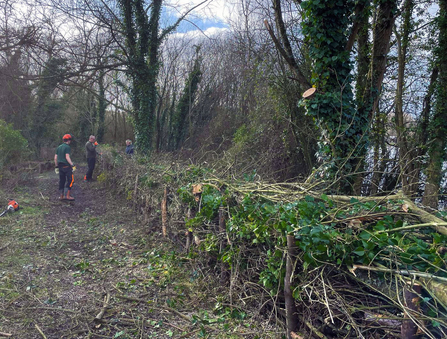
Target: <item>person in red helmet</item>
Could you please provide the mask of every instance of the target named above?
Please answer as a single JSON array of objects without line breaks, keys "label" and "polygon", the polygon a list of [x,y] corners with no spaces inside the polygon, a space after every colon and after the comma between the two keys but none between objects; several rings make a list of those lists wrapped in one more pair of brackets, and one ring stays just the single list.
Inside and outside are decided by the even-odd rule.
[{"label": "person in red helmet", "polygon": [[71,159],[70,155],[71,151],[70,144],[72,140],[72,136],[69,134],[65,134],[63,137],[63,142],[57,149],[54,157],[54,161],[56,168],[56,173],[59,173],[59,184],[60,200],[67,200],[71,201],[76,200],[71,195],[71,190],[73,186],[74,181],[74,177],[73,172],[75,170],[75,166]]}]

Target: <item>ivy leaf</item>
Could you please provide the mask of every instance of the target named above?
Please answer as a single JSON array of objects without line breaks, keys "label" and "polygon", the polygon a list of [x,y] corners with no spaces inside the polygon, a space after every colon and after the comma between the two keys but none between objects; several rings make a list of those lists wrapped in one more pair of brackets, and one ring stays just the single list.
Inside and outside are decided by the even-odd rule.
[{"label": "ivy leaf", "polygon": [[365,252],[363,247],[357,247],[357,249],[353,251],[353,253],[359,256],[364,256]]}]

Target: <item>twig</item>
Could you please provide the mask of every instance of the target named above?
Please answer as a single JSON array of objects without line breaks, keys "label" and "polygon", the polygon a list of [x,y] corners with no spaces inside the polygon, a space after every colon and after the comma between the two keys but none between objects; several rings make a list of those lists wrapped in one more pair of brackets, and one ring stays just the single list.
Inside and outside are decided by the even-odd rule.
[{"label": "twig", "polygon": [[11,337],[12,335],[13,334],[2,332],[0,332],[0,336],[7,337]]},{"label": "twig", "polygon": [[95,320],[101,320],[108,306],[108,304],[110,300],[110,294],[108,291],[106,295],[104,298],[103,306],[99,313],[96,315]]},{"label": "twig", "polygon": [[383,233],[388,233],[406,230],[411,230],[411,229],[427,227],[435,228],[441,226],[447,226],[447,222],[438,222],[440,223],[434,222],[430,222],[426,223],[412,225],[409,225],[397,228],[384,230],[379,231],[375,232],[378,234]]},{"label": "twig", "polygon": [[47,339],[46,335],[44,334],[42,330],[41,330],[37,324],[35,324],[35,326],[38,331],[42,336],[44,339]]},{"label": "twig", "polygon": [[5,245],[1,247],[0,246],[0,251],[4,250],[6,248],[10,245],[10,242]]},{"label": "twig", "polygon": [[442,277],[433,275],[434,274],[424,273],[420,272],[411,270],[395,270],[391,269],[359,265],[354,265],[352,269],[350,269],[350,272],[355,275],[355,270],[358,269],[381,272],[397,274],[408,276],[420,277],[442,281],[447,283],[447,278]]},{"label": "twig", "polygon": [[320,275],[321,275],[321,279],[323,286],[324,295],[325,299],[325,303],[324,303],[328,310],[329,315],[331,319],[332,324],[334,324],[334,320],[333,317],[329,303],[327,296],[326,288],[323,275],[324,269],[322,269]]},{"label": "twig", "polygon": [[200,329],[197,329],[181,336],[177,338],[179,339],[183,339],[191,336],[196,333],[200,331],[202,329],[198,328]]},{"label": "twig", "polygon": [[33,309],[37,310],[41,309],[45,310],[58,311],[63,312],[72,313],[76,314],[80,312],[77,311],[68,309],[64,309],[55,307],[29,307],[25,309]]},{"label": "twig", "polygon": [[[172,308],[167,306],[155,307],[157,306],[150,306],[153,308],[159,310],[163,310],[168,311],[175,314],[191,323],[191,318]],[[148,301],[141,299],[129,297],[122,295],[117,295],[118,298],[127,300],[132,301],[144,303],[148,303]]]},{"label": "twig", "polygon": [[306,326],[316,335],[320,338],[323,339],[327,339],[327,337],[320,331],[315,327],[308,321],[305,321]]}]

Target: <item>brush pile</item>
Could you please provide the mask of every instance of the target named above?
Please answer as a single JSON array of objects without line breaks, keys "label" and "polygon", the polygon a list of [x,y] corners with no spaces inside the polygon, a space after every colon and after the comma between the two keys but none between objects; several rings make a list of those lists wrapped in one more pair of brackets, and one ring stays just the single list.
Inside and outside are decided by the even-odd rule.
[{"label": "brush pile", "polygon": [[173,163],[171,159],[144,161],[110,156],[110,164],[101,175],[106,176],[119,193],[125,194],[134,208],[142,212],[143,222],[159,228],[164,227],[163,235],[182,244],[181,248],[192,256],[200,254],[202,264],[210,266],[228,290],[228,304],[257,310],[286,328],[288,338],[414,338],[418,337],[433,338],[447,337],[447,223],[442,212],[429,213],[399,192],[387,196],[369,197],[354,197],[326,194],[321,183],[317,185],[293,183],[271,184],[254,181],[255,177],[245,177],[240,180],[226,179],[213,170],[188,164]]}]

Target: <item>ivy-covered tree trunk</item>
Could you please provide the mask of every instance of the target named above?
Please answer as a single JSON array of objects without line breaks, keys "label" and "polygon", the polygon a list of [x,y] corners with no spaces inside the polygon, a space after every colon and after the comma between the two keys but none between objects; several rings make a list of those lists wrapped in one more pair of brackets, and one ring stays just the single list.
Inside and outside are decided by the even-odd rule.
[{"label": "ivy-covered tree trunk", "polygon": [[36,155],[38,155],[41,147],[54,137],[51,134],[50,129],[61,115],[61,111],[63,106],[60,100],[54,99],[52,96],[54,91],[64,78],[65,70],[66,60],[57,58],[50,58],[46,64],[37,87],[37,100],[36,107],[33,113],[31,124],[29,131],[29,139],[33,147],[35,147]]},{"label": "ivy-covered tree trunk", "polygon": [[160,30],[160,17],[163,6],[163,0],[151,0],[149,7],[144,0],[118,0],[123,18],[123,28],[125,40],[125,47],[123,51],[126,58],[127,72],[131,82],[129,90],[133,109],[135,139],[137,148],[143,153],[147,153],[154,149],[157,141],[155,136],[157,112],[157,83],[159,71],[159,57],[160,47],[166,36],[176,29],[179,24],[189,12],[207,1],[204,1],[193,7],[178,19],[173,25]]},{"label": "ivy-covered tree trunk", "polygon": [[345,193],[350,193],[354,191],[355,174],[366,152],[368,122],[365,116],[357,113],[355,107],[352,86],[350,53],[346,48],[349,38],[350,16],[354,10],[354,2],[349,0],[334,2],[330,0],[321,1],[306,1],[301,4],[304,11],[303,33],[309,45],[309,56],[313,60],[312,79],[312,85],[318,89],[314,99],[306,101],[307,112],[316,119],[323,132],[324,139],[320,142],[320,155],[325,158],[328,163],[327,172],[331,178],[339,182],[338,189]]},{"label": "ivy-covered tree trunk", "polygon": [[430,159],[427,171],[427,180],[423,200],[424,204],[433,208],[438,208],[438,198],[440,183],[442,176],[442,166],[445,159],[445,150],[447,142],[447,0],[439,0],[439,18],[438,18],[439,32],[438,45],[435,52],[439,72],[439,76],[437,90],[437,99],[433,118],[431,122],[430,130],[432,137],[429,147],[429,153]]},{"label": "ivy-covered tree trunk", "polygon": [[369,38],[369,28],[370,8],[370,4],[367,0],[364,5],[363,10],[356,9],[356,14],[358,17],[358,25],[359,25],[357,41],[357,48],[358,52],[357,57],[357,67],[356,90],[356,98],[357,104],[362,103],[366,87],[370,62],[371,48]]},{"label": "ivy-covered tree trunk", "polygon": [[127,58],[128,73],[131,80],[131,86],[130,90],[134,121],[136,145],[142,153],[147,153],[152,149],[155,126],[154,126],[156,110],[157,88],[156,88],[159,65],[158,55],[162,38],[159,35],[159,22],[162,6],[162,0],[153,0],[150,7],[150,17],[146,12],[144,0],[119,0],[120,5],[123,16],[123,23],[126,43],[125,50]]},{"label": "ivy-covered tree trunk", "polygon": [[[194,64],[193,68],[187,79],[183,93],[178,103],[175,113],[173,117],[171,135],[173,142],[174,149],[178,149],[181,145],[185,139],[188,133],[188,127],[186,123],[186,119],[191,110],[195,97],[201,77],[202,73],[200,69],[201,63],[201,58],[197,55]],[[199,52],[200,47],[198,47],[197,53]]]},{"label": "ivy-covered tree trunk", "polygon": [[[373,30],[373,45],[370,66],[366,83],[359,81],[357,90],[364,88],[364,94],[358,93],[355,102],[353,96],[350,51],[356,34],[366,26],[370,2],[366,0],[356,3],[350,0],[335,2],[327,0],[309,1],[300,3],[303,10],[303,33],[309,45],[309,54],[313,62],[312,85],[318,90],[313,98],[305,102],[308,114],[314,117],[322,130],[324,137],[320,144],[320,154],[327,162],[327,173],[330,179],[337,183],[337,189],[346,194],[360,193],[364,160],[369,143],[369,129],[373,115],[377,108],[380,91],[386,66],[386,61],[396,8],[396,0],[374,1],[377,11],[377,18]],[[358,15],[353,24],[351,19],[354,12]],[[361,57],[367,57],[367,51],[361,51]],[[367,37],[366,32],[362,32],[363,38]],[[368,45],[366,40],[363,46]]]}]

